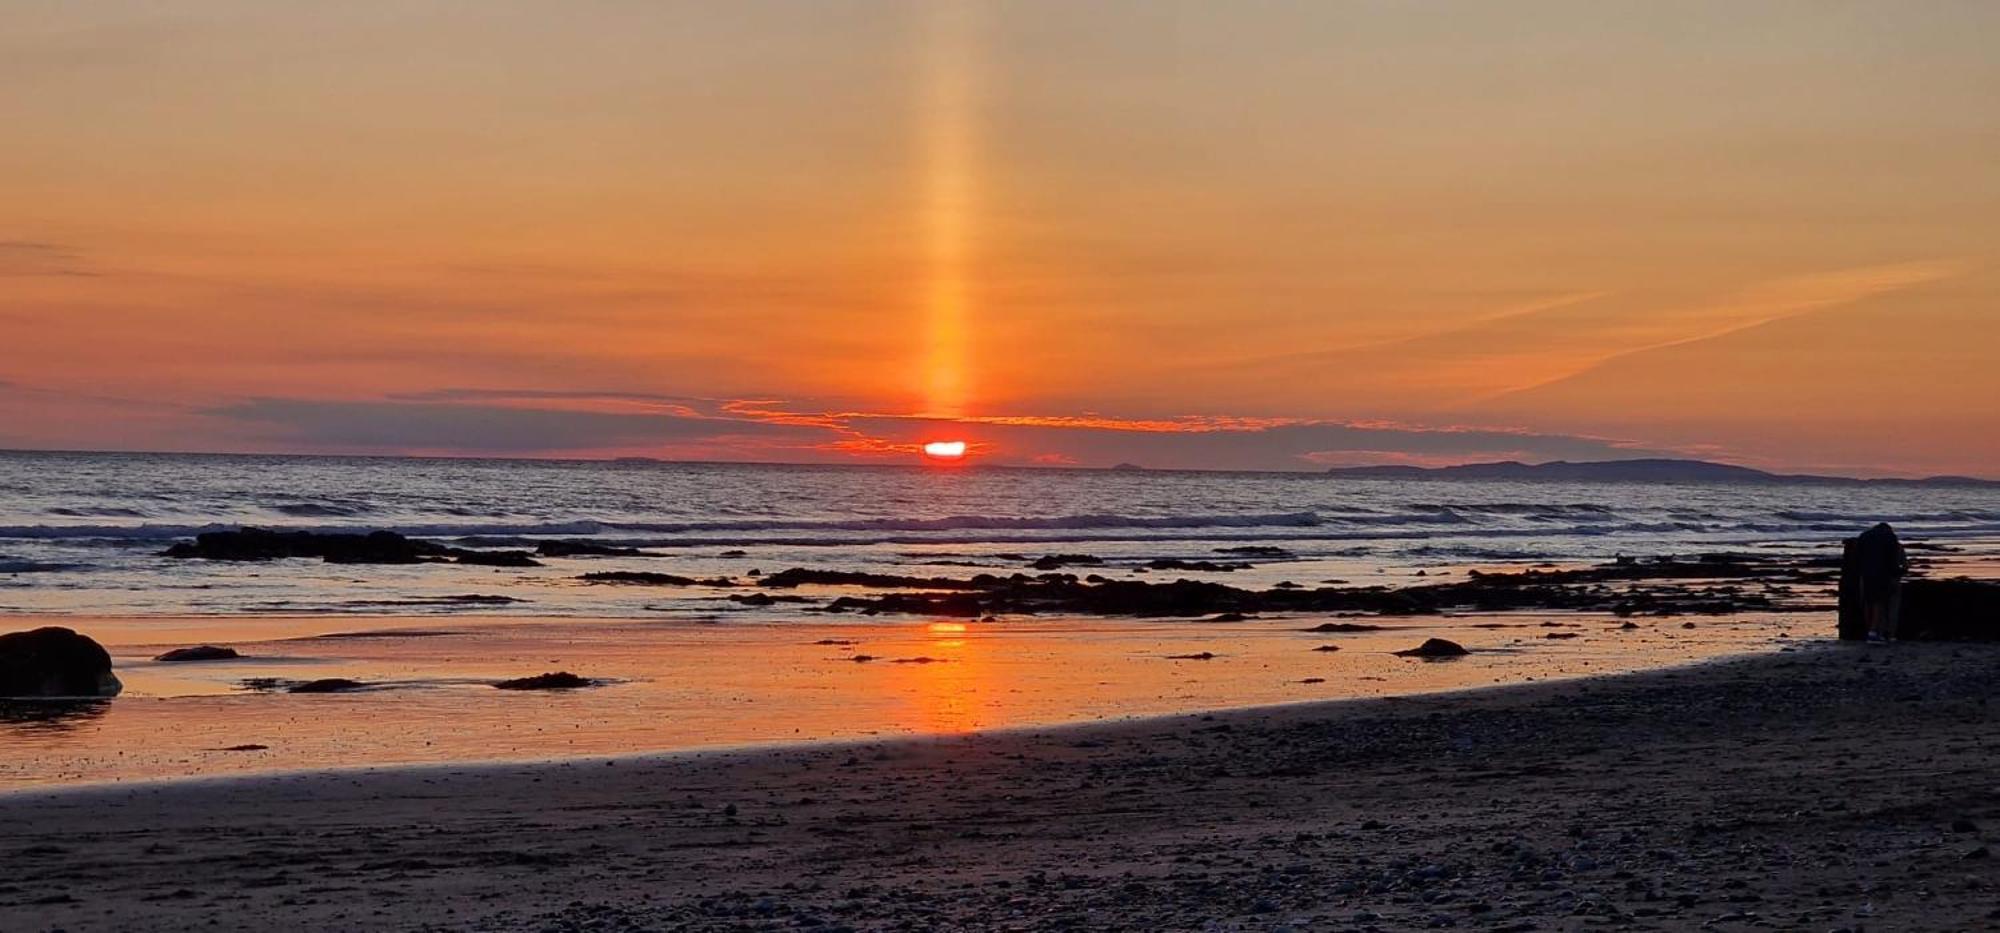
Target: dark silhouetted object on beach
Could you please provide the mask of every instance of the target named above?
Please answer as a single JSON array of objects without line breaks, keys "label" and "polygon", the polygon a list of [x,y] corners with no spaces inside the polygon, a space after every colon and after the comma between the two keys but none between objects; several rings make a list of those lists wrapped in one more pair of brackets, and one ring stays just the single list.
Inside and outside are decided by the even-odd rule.
[{"label": "dark silhouetted object on beach", "polygon": [[594,681],[566,671],[559,671],[528,677],[500,681],[494,684],[496,688],[506,690],[559,690],[583,688],[595,685]]},{"label": "dark silhouetted object on beach", "polygon": [[1415,648],[1394,652],[1400,656],[1433,659],[1454,658],[1464,656],[1471,653],[1462,646],[1446,639],[1430,638]]},{"label": "dark silhouetted object on beach", "polygon": [[1857,640],[1865,638],[1894,639],[1897,634],[1903,577],[1908,569],[1907,555],[1893,529],[1886,523],[1878,523],[1858,536],[1844,541],[1840,583],[1838,632],[1843,640]]},{"label": "dark silhouetted object on beach", "polygon": [[207,532],[197,535],[193,542],[177,542],[161,553],[163,557],[233,561],[254,561],[316,557],[332,564],[406,564],[453,561],[465,564],[504,567],[534,567],[542,565],[525,551],[490,551],[451,547],[383,530],[363,534],[284,531],[247,527],[234,531]]},{"label": "dark silhouetted object on beach", "polygon": [[1943,580],[1912,579],[1902,585],[1898,637],[1904,640],[1921,641],[2000,641],[2000,583],[1960,578]]},{"label": "dark silhouetted object on beach", "polygon": [[110,655],[97,642],[68,628],[45,627],[31,630],[0,635],[0,697],[104,697],[118,695],[123,685],[113,673]]},{"label": "dark silhouetted object on beach", "polygon": [[239,658],[239,653],[233,648],[209,645],[174,649],[157,656],[153,660],[160,662],[193,662],[227,660]]}]

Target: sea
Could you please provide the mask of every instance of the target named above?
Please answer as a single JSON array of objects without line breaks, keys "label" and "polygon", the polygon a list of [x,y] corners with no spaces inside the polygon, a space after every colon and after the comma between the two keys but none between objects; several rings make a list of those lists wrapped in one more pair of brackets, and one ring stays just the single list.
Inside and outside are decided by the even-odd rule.
[{"label": "sea", "polygon": [[[1306,702],[1344,701],[1617,674],[1760,652],[1833,650],[1831,601],[1815,597],[1782,612],[1620,619],[1607,614],[1526,612],[1371,618],[1365,631],[1325,632],[1316,614],[1268,614],[1239,620],[1018,615],[976,619],[818,612],[830,597],[866,591],[837,585],[782,591],[807,602],[743,600],[758,576],[794,567],[940,577],[1029,572],[1043,555],[1086,555],[1102,562],[1075,569],[1116,579],[1205,579],[1243,587],[1420,584],[1488,569],[1728,552],[1833,557],[1841,539],[1881,519],[1896,525],[1927,573],[2000,575],[2000,493],[1994,487],[1860,484],[1631,484],[1366,479],[1312,474],[577,461],[0,452],[0,631],[65,625],[103,644],[125,689],[113,700],[0,702],[0,790],[312,770],[555,760],[826,742],[871,742]],[[233,562],[165,557],[162,551],[199,533],[245,527],[336,532],[388,530],[467,548],[524,549],[554,538],[639,548],[642,556],[544,558],[540,566],[348,565],[309,559]],[[581,578],[600,570],[652,571],[736,585],[600,585]],[[560,670],[589,680],[585,690],[496,690],[500,682]],[[1445,664],[1397,654],[1433,636],[1458,641],[1472,653]],[[234,648],[236,659],[190,663],[159,660],[166,651],[199,644]],[[354,682],[340,693],[291,693],[291,686],[332,677]],[[1148,568],[1161,557],[1207,564]]]},{"label": "sea", "polygon": [[[801,567],[939,576],[1021,571],[1026,558],[1083,551],[1132,570],[1155,558],[1225,560],[1226,548],[1270,544],[1290,553],[1223,578],[1241,585],[1397,576],[1435,567],[1584,562],[1611,558],[1737,551],[1822,553],[1876,520],[1892,522],[1906,539],[1946,550],[1984,554],[2000,536],[2000,486],[1797,483],[1555,483],[1343,478],[1324,474],[903,466],[826,466],[603,461],[16,452],[0,454],[0,612],[140,615],[479,611],[550,616],[644,616],[748,611],[711,592],[660,592],[581,584],[580,570],[644,569],[704,578]],[[245,527],[336,532],[388,530],[474,548],[527,548],[551,538],[643,548],[657,557],[556,560],[541,568],[503,569],[456,565],[354,566],[295,560],[242,564],[164,558],[163,549],[200,533]],[[473,596],[507,597],[513,602],[453,600]]]}]

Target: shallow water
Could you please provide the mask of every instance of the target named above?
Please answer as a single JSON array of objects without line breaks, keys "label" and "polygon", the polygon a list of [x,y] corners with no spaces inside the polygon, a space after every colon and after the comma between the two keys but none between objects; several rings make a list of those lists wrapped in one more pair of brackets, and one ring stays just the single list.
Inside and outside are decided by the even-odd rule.
[{"label": "shallow water", "polygon": [[[74,619],[108,645],[128,691],[114,701],[78,705],[18,704],[0,713],[0,786],[437,761],[531,759],[783,742],[957,732],[1326,699],[1396,695],[1624,671],[1801,643],[1814,633],[1812,621],[1782,616],[1647,620],[1631,631],[1610,617],[1522,615],[1385,621],[1386,631],[1351,634],[1303,633],[1321,617],[1225,623],[1086,619],[994,622],[766,622],[718,625],[671,621],[463,618],[444,623],[406,618]],[[311,695],[245,691],[244,678],[345,678],[378,685],[358,693]],[[492,681],[560,669],[612,682],[575,692],[497,691]],[[239,661],[167,664],[148,660],[169,647],[225,640],[249,656]],[[1456,639],[1476,652],[1461,660],[1429,662],[1392,655],[1435,634]],[[372,630],[386,637],[313,637]],[[1209,660],[1174,659],[1207,652]]]},{"label": "shallow water", "polygon": [[[88,705],[0,704],[0,786],[435,761],[526,759],[999,728],[1311,700],[1401,694],[1640,669],[1747,651],[1776,650],[1830,633],[1831,619],[1784,616],[1642,619],[1628,632],[1610,617],[1567,614],[1379,620],[1392,631],[1331,636],[1299,632],[1326,617],[1220,622],[1009,617],[992,623],[824,615],[794,604],[748,609],[726,597],[758,590],[751,572],[800,567],[953,577],[1025,571],[1036,555],[1084,552],[1105,562],[1074,570],[1122,579],[1207,579],[1255,589],[1290,582],[1404,585],[1462,578],[1468,569],[1733,550],[1830,556],[1841,538],[1878,519],[1894,520],[1937,572],[2000,576],[2000,491],[1987,487],[1582,484],[1343,480],[1316,475],[79,454],[0,454],[0,629],[69,624],[110,646],[127,694]],[[319,530],[395,530],[468,547],[528,547],[552,537],[647,547],[645,557],[547,558],[545,567],[354,566],[299,559],[249,563],[165,559],[158,551],[197,532],[248,525]],[[596,569],[733,577],[734,586],[644,587],[587,584],[577,577]],[[556,669],[607,681],[586,691],[518,694],[491,683]],[[248,678],[364,680],[370,690],[302,696],[245,689]],[[163,650],[205,642],[235,646],[249,658],[174,666],[149,660]],[[1468,659],[1432,664],[1392,655],[1436,634],[1476,649]],[[1161,556],[1243,564],[1229,571],[1146,571]],[[428,637],[324,638],[328,633],[427,630]],[[1245,545],[1283,546],[1285,555],[1244,557],[1221,551]],[[513,599],[504,605],[452,602],[465,594]],[[813,598],[858,591],[824,587],[788,591]]]}]

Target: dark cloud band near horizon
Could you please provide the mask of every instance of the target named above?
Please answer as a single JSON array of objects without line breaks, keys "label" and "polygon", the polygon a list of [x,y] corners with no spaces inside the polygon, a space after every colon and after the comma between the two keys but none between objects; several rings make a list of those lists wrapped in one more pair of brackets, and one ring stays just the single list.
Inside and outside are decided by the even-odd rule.
[{"label": "dark cloud band near horizon", "polygon": [[1488,459],[1612,459],[1669,453],[1612,440],[1484,427],[1443,427],[1280,419],[1197,418],[1159,419],[992,417],[952,419],[886,414],[797,410],[772,402],[745,403],[629,393],[546,393],[497,390],[443,390],[375,400],[260,398],[206,408],[199,415],[225,423],[229,433],[256,445],[325,453],[451,453],[518,456],[643,455],[697,459],[765,459],[790,462],[850,462],[910,457],[923,441],[950,438],[970,441],[978,460],[1001,465],[1109,466],[1124,463],[1170,469],[1313,470],[1339,465],[1383,463],[1439,464]]}]

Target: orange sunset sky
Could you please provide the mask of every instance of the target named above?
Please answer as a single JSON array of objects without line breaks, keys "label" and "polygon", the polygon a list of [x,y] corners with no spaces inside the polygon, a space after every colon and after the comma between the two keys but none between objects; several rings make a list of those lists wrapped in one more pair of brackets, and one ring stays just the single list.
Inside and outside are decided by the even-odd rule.
[{"label": "orange sunset sky", "polygon": [[2000,4],[1977,2],[928,2],[163,2],[3,0],[0,30],[0,447],[900,462],[924,439],[964,438],[986,462],[1282,469],[1365,463],[1693,455],[1770,468],[1875,474],[2000,473]]}]

